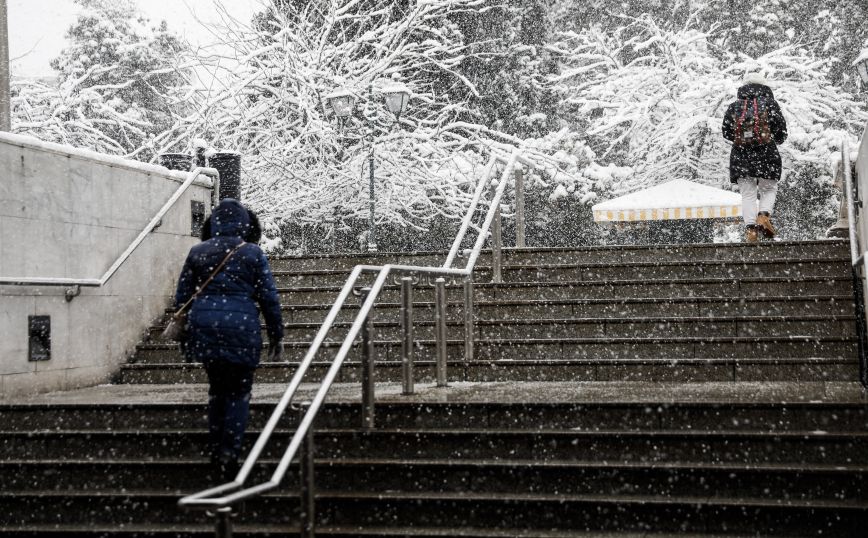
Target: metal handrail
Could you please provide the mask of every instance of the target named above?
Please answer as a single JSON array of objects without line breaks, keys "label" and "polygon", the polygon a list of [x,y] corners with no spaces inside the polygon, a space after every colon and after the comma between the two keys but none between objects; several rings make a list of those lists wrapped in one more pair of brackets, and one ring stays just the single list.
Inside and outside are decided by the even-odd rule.
[{"label": "metal handrail", "polygon": [[868,321],[866,321],[866,314],[863,277],[860,273],[860,266],[863,270],[865,275],[868,275],[868,258],[865,251],[860,252],[856,227],[856,206],[855,193],[848,141],[845,138],[842,142],[842,162],[844,178],[844,188],[846,192],[848,224],[851,258],[851,269],[853,281],[854,305],[856,316],[857,342],[859,361],[859,372],[860,381],[864,388],[868,388]]},{"label": "metal handrail", "polygon": [[[114,275],[150,233],[157,227],[168,212],[201,174],[213,178],[215,187],[219,178],[219,173],[216,169],[205,167],[198,167],[189,172],[186,179],[132,242],[105,272],[101,277],[92,279],[41,277],[0,277],[0,285],[37,286],[64,286],[87,287],[100,287],[105,285]],[[66,297],[70,297],[69,290]]]},{"label": "metal handrail", "polygon": [[[428,267],[392,264],[380,266],[360,265],[353,269],[281,398],[234,480],[179,499],[179,506],[187,508],[216,509],[218,536],[231,536],[229,517],[233,504],[255,497],[277,487],[300,449],[311,442],[312,424],[357,337],[362,333],[369,337],[365,325],[371,323],[371,312],[389,276],[395,274],[436,277],[438,338],[437,343],[437,372],[438,386],[445,385],[446,352],[445,331],[445,277],[462,278],[465,282],[464,304],[466,353],[472,353],[472,288],[472,274],[492,224],[499,218],[501,201],[508,180],[520,158],[519,151],[515,150],[508,158],[494,152],[484,169],[485,173],[478,186],[446,261],[442,267]],[[370,286],[352,325],[270,479],[260,484],[241,489],[270,439],[284,413],[289,406],[341,309],[354,290],[355,285],[362,273],[377,273],[374,283]],[[466,266],[460,269],[450,267],[457,255],[485,189],[488,185],[497,162],[503,162],[505,166]],[[363,386],[363,425],[373,427],[373,380]],[[303,488],[303,494],[312,495],[311,488]],[[308,459],[312,450],[310,446],[305,452]],[[364,345],[368,350],[372,343],[368,340]],[[306,516],[312,522],[312,513]]]}]

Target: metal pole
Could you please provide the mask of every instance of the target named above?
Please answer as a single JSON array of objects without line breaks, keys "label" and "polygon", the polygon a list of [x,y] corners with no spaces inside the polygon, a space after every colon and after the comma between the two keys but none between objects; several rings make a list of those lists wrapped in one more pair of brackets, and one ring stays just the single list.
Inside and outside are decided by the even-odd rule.
[{"label": "metal pole", "polygon": [[0,131],[11,132],[11,91],[9,49],[7,4],[6,0],[0,0]]},{"label": "metal pole", "polygon": [[474,309],[473,284],[472,277],[467,277],[464,282],[464,314],[465,336],[465,361],[472,361],[474,357]]},{"label": "metal pole", "polygon": [[446,280],[441,277],[436,279],[435,284],[435,320],[436,342],[436,383],[437,387],[447,387],[447,345],[446,310]]},{"label": "metal pole", "polygon": [[516,248],[526,248],[525,237],[526,222],[525,213],[525,202],[524,179],[523,168],[517,167],[515,171],[515,198],[516,220]]},{"label": "metal pole", "polygon": [[232,198],[241,201],[241,155],[233,152],[220,152],[211,156],[208,160],[210,166],[218,170],[220,178],[219,191],[219,199]]},{"label": "metal pole", "polygon": [[492,228],[492,282],[497,283],[502,282],[501,266],[502,264],[502,222],[500,205],[498,204],[495,213]]},{"label": "metal pole", "polygon": [[232,538],[233,531],[231,519],[232,513],[232,507],[224,507],[222,508],[218,508],[215,513],[216,523],[215,534],[216,538]]},{"label": "metal pole", "polygon": [[[301,538],[314,538],[315,534],[315,497],[314,464],[314,429],[312,425],[308,430],[300,447],[300,461],[301,473],[300,477],[301,489]],[[302,409],[301,417],[303,418],[304,414],[304,409]]]},{"label": "metal pole", "polygon": [[[373,317],[370,313],[366,318],[361,331],[363,352],[361,377],[362,387],[362,429],[373,429],[375,412],[374,405],[374,360],[375,352],[373,338]],[[361,302],[364,303],[372,288],[365,288],[361,289]]]},{"label": "metal pole", "polygon": [[862,386],[868,388],[868,361],[866,361],[866,334],[868,334],[868,326],[866,328],[864,288],[861,276],[860,277],[858,266],[852,266],[853,291],[856,314],[857,346],[857,351],[859,359],[859,378]]},{"label": "metal pole", "polygon": [[402,299],[401,308],[402,340],[402,350],[401,354],[402,370],[402,394],[411,396],[414,392],[414,367],[413,304],[413,282],[411,277],[403,277],[401,280],[401,295]]},{"label": "metal pole", "polygon": [[375,190],[374,183],[375,179],[374,164],[375,159],[374,148],[374,133],[373,122],[371,117],[373,113],[373,85],[369,83],[368,92],[369,101],[368,106],[370,107],[368,117],[368,124],[370,140],[369,163],[369,208],[370,218],[369,227],[368,252],[377,252],[376,234],[375,227]]}]

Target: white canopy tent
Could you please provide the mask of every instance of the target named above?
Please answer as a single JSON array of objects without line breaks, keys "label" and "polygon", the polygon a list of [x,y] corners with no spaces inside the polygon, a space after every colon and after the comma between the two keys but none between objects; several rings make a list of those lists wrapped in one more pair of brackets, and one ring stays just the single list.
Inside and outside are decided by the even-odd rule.
[{"label": "white canopy tent", "polygon": [[680,179],[676,179],[663,184],[593,205],[594,221],[600,223],[700,219],[733,219],[741,216],[741,196],[737,193]]}]

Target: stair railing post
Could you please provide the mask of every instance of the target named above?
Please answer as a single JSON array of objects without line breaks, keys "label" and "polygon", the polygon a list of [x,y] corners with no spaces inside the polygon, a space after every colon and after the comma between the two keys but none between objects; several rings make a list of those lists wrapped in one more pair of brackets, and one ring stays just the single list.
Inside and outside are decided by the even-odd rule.
[{"label": "stair railing post", "polygon": [[[305,435],[303,442],[300,447],[300,465],[301,503],[301,538],[314,538],[315,534],[315,486],[314,463],[314,428],[312,424]],[[302,412],[300,417],[304,417],[304,412]]]},{"label": "stair railing post", "polygon": [[525,236],[526,228],[525,205],[524,175],[522,168],[517,166],[515,170],[515,200],[516,222],[516,248],[526,248]]},{"label": "stair railing post", "polygon": [[436,387],[447,387],[447,338],[446,315],[446,282],[444,278],[440,277],[435,280],[435,321],[436,343]]},{"label": "stair railing post", "polygon": [[[362,341],[362,370],[361,374],[362,392],[362,429],[373,429],[375,417],[374,400],[374,361],[375,353],[373,337],[373,315],[369,313],[362,327],[361,333]],[[364,304],[372,288],[366,287],[361,290],[361,303]]]},{"label": "stair railing post", "polygon": [[231,517],[232,517],[232,507],[223,507],[217,509],[215,513],[216,521],[216,525],[215,534],[216,538],[232,538],[233,533]]},{"label": "stair railing post", "polygon": [[492,228],[492,282],[497,283],[502,282],[501,268],[502,262],[502,223],[500,203],[499,202],[495,212]]},{"label": "stair railing post", "polygon": [[464,296],[464,307],[463,311],[464,317],[465,345],[465,362],[474,360],[474,289],[472,276],[468,276],[464,282],[463,290]]},{"label": "stair railing post", "polygon": [[413,315],[413,281],[412,277],[403,277],[401,280],[401,305],[402,347],[401,355],[402,369],[402,394],[411,396],[414,392],[414,338]]}]

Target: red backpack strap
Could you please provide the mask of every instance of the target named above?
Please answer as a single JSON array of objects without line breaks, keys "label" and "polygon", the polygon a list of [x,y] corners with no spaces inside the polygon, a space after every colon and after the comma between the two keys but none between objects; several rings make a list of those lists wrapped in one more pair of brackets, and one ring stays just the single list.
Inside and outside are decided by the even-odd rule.
[{"label": "red backpack strap", "polygon": [[745,98],[743,102],[743,106],[741,115],[736,123],[736,137],[738,138],[743,132],[743,127],[747,109],[748,105],[748,99]]},{"label": "red backpack strap", "polygon": [[753,101],[754,107],[754,116],[755,120],[753,126],[754,134],[757,140],[759,140],[759,119],[758,100],[755,96]]}]

